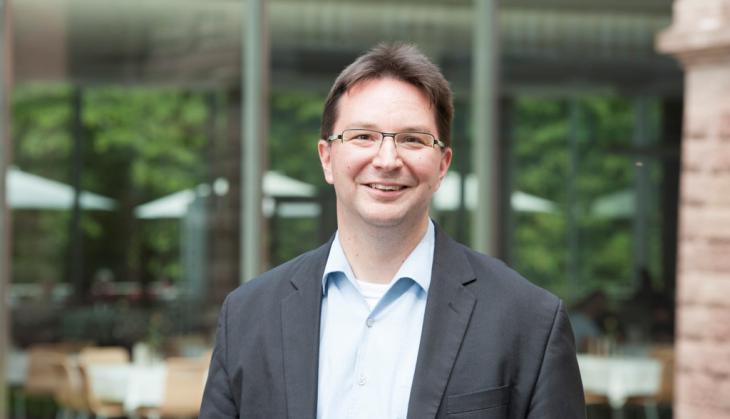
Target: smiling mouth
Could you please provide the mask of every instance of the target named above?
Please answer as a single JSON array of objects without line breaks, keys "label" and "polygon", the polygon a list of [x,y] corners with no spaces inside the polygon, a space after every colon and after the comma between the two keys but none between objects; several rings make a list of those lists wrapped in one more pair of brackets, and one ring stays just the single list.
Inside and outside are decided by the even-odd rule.
[{"label": "smiling mouth", "polygon": [[367,186],[373,189],[384,191],[399,191],[406,188],[404,187],[406,186],[392,185],[372,184],[368,184]]}]

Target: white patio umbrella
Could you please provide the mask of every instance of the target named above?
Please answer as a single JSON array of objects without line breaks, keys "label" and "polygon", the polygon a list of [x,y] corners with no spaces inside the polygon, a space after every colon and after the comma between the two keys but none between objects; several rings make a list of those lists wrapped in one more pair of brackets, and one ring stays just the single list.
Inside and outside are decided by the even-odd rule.
[{"label": "white patio umbrella", "polygon": [[597,217],[608,218],[632,218],[635,214],[635,191],[632,189],[625,189],[602,196],[595,200],[590,210],[590,214]]},{"label": "white patio umbrella", "polygon": [[264,195],[275,197],[313,197],[316,192],[316,188],[312,185],[286,176],[275,171],[267,171],[264,175],[262,183],[262,187]]},{"label": "white patio umbrella", "polygon": [[[452,172],[448,172],[444,179],[438,191],[434,194],[433,203],[434,207],[438,210],[457,210],[460,200],[460,185],[461,177],[459,173]],[[511,205],[514,210],[522,212],[531,212],[552,213],[557,211],[557,205],[552,201],[519,191],[514,191],[511,196]],[[474,174],[468,174],[466,179],[465,190],[465,205],[467,209],[472,209],[476,208],[477,180]]]},{"label": "white patio umbrella", "polygon": [[180,218],[184,216],[189,206],[194,201],[196,194],[192,188],[179,191],[174,193],[146,203],[135,208],[135,214],[137,218],[149,219],[164,218]]},{"label": "white patio umbrella", "polygon": [[[72,208],[74,197],[74,188],[66,184],[22,171],[16,167],[10,167],[6,173],[6,199],[9,207],[13,209],[38,209],[67,210]],[[82,191],[80,195],[80,206],[85,209],[104,210],[110,210],[115,207],[115,203],[112,199],[93,193]]]},{"label": "white patio umbrella", "polygon": [[[204,197],[211,193],[211,187],[206,184],[202,184],[195,188],[185,189],[138,206],[135,210],[135,215],[139,218],[145,219],[168,218],[181,218],[187,213],[189,205],[195,200],[196,196]],[[274,203],[273,198],[280,197],[315,197],[316,189],[313,185],[293,179],[275,171],[269,171],[264,174],[262,185],[264,200],[262,204],[264,213],[268,216],[272,215],[274,210]],[[318,215],[320,210],[318,203],[296,202],[280,203],[276,209],[278,214],[284,217],[309,217]],[[219,178],[213,184],[212,191],[218,195],[223,195],[227,194],[228,185],[225,179]]]}]

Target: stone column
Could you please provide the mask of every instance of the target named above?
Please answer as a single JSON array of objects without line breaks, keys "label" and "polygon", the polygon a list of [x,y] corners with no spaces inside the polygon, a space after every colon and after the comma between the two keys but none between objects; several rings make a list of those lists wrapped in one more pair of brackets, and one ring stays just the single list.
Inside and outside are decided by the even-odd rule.
[{"label": "stone column", "polygon": [[674,410],[676,418],[709,419],[730,418],[730,179],[730,0],[675,0],[673,25],[657,37],[657,50],[676,56],[685,69],[684,124],[680,189],[679,230],[678,238],[676,366]]}]

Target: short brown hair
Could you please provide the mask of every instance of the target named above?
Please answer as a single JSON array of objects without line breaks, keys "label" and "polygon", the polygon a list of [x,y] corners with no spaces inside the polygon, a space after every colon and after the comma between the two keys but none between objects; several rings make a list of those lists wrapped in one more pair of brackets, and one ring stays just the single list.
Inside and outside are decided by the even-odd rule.
[{"label": "short brown hair", "polygon": [[357,59],[343,70],[336,79],[328,95],[323,112],[320,136],[324,139],[333,134],[332,130],[338,116],[337,107],[340,97],[359,82],[387,77],[391,77],[413,85],[423,92],[428,98],[434,110],[434,114],[440,140],[450,147],[451,143],[451,126],[454,113],[450,86],[438,67],[413,45],[401,43],[388,44],[381,43]]}]

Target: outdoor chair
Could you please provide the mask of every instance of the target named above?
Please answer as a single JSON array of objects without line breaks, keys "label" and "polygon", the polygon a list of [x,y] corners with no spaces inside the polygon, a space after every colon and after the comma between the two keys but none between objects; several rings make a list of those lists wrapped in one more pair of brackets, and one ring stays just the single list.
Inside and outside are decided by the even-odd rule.
[{"label": "outdoor chair", "polygon": [[75,357],[70,354],[61,359],[56,366],[60,380],[60,387],[56,390],[55,397],[56,402],[60,408],[57,417],[59,419],[66,419],[74,417],[88,417],[90,413],[84,390],[84,384],[81,370]]},{"label": "outdoor chair", "polygon": [[58,366],[68,354],[77,349],[74,345],[63,343],[61,344],[38,344],[30,347],[28,351],[28,364],[26,377],[22,389],[16,394],[15,411],[15,416],[20,419],[24,419],[26,415],[27,398],[29,397],[53,399],[56,393],[62,384],[62,378]]}]

